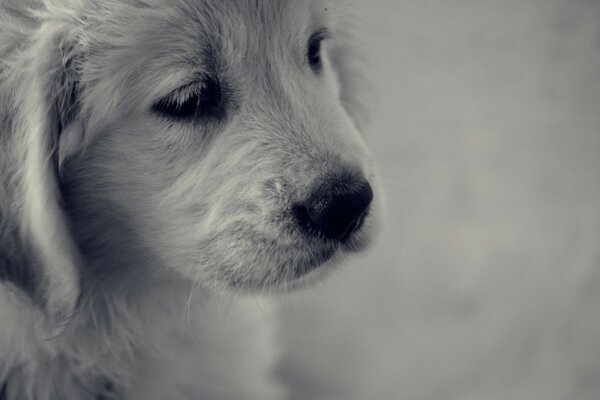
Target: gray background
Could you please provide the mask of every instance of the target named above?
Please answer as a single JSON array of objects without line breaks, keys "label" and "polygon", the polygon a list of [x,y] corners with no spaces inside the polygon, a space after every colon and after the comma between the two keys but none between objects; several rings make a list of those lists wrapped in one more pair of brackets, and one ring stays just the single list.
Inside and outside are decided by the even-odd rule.
[{"label": "gray background", "polygon": [[281,373],[295,389],[296,400],[493,399],[600,399],[600,0],[378,0],[359,3],[357,11],[364,21],[364,39],[370,53],[373,77],[380,97],[367,139],[379,162],[389,206],[386,230],[371,252],[354,261],[319,286],[288,297],[285,302],[283,335],[289,350]]}]

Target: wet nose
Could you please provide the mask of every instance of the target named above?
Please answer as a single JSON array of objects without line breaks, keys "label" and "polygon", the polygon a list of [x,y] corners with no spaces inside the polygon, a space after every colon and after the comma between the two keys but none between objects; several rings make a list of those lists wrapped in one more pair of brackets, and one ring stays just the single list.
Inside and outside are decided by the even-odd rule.
[{"label": "wet nose", "polygon": [[313,234],[323,236],[327,238],[343,241],[349,238],[361,225],[368,212],[370,204],[373,198],[373,192],[369,183],[361,178],[345,178],[341,179],[327,179],[311,193],[307,200],[294,206],[294,212],[299,224]]}]

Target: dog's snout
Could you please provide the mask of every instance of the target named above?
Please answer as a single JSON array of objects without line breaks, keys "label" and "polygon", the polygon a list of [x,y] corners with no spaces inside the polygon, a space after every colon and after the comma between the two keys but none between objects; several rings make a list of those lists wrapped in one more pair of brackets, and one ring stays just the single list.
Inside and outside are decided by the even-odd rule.
[{"label": "dog's snout", "polygon": [[294,212],[300,225],[308,229],[311,233],[342,241],[350,237],[362,224],[373,198],[373,192],[369,183],[365,179],[338,180],[326,181],[313,191],[307,200],[294,206]]}]

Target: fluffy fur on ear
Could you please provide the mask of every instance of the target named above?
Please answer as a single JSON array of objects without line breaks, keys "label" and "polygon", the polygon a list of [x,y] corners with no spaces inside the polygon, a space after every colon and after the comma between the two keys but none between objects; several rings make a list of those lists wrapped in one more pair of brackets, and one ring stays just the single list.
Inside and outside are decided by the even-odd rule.
[{"label": "fluffy fur on ear", "polygon": [[[9,230],[13,237],[9,239],[13,247],[19,246],[28,248],[14,249],[13,253],[24,252],[30,257],[20,265],[14,265],[9,268],[0,263],[3,274],[27,291],[46,313],[52,325],[61,325],[74,311],[79,293],[78,255],[63,214],[56,176],[57,170],[57,141],[59,133],[72,117],[75,107],[74,101],[77,87],[68,53],[66,27],[61,22],[51,21],[40,25],[33,35],[22,41],[22,48],[12,53],[18,56],[3,61],[0,71],[0,81],[2,92],[12,94],[9,99],[3,99],[5,113],[0,120],[2,148],[0,154],[7,168],[1,168],[3,175],[1,183],[6,196],[2,202],[3,211],[0,215],[2,224],[12,226]],[[19,27],[15,25],[14,30],[4,29],[2,33],[19,35]],[[15,43],[3,37],[0,43]],[[27,277],[28,282],[23,282],[23,277]]]}]

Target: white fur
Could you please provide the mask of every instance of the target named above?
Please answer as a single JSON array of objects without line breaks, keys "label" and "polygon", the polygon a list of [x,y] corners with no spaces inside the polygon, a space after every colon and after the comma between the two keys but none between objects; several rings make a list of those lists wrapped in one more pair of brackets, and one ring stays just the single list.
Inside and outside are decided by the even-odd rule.
[{"label": "white fur", "polygon": [[[376,181],[369,155],[357,130],[365,124],[366,88],[344,11],[348,4],[331,1],[91,0],[0,0],[0,399],[38,400],[101,399],[281,399],[285,392],[272,376],[277,359],[276,311],[265,298],[253,298],[265,291],[290,289],[322,277],[346,253],[362,249],[369,241],[374,213],[346,244],[334,244],[299,232],[289,211],[293,203],[307,196],[318,178],[344,170]],[[227,89],[227,115],[218,121],[179,122],[151,112],[152,104],[206,75],[217,74]],[[322,46],[323,69],[316,75],[304,60],[309,35],[324,27],[332,34]],[[324,264],[304,275],[305,264]]]}]

